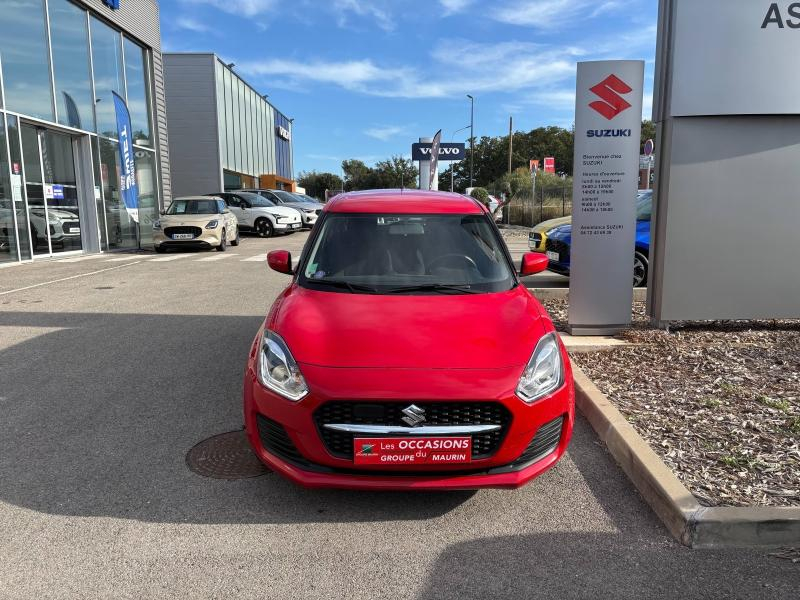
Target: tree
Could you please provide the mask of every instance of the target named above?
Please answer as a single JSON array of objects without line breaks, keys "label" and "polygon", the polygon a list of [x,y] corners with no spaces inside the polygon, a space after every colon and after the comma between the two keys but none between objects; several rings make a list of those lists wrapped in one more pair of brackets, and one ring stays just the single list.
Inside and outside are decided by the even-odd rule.
[{"label": "tree", "polygon": [[415,188],[417,185],[417,170],[412,161],[401,156],[392,156],[390,159],[378,162],[373,169],[375,188]]},{"label": "tree", "polygon": [[369,178],[372,170],[361,160],[353,159],[342,161],[342,168],[345,178],[345,190],[348,191],[370,189],[369,182]]},{"label": "tree", "polygon": [[387,160],[379,161],[374,168],[368,167],[364,162],[355,159],[343,161],[342,166],[346,178],[345,187],[346,191],[408,187],[416,187],[416,169],[411,161],[400,156],[393,156]]},{"label": "tree", "polygon": [[656,126],[652,121],[648,120],[642,120],[641,137],[641,151],[643,154],[645,142],[649,139],[656,140]]},{"label": "tree", "polygon": [[342,190],[342,179],[337,175],[332,173],[326,172],[319,173],[315,171],[309,172],[301,172],[298,177],[298,184],[305,189],[307,194],[320,200],[324,201],[325,197],[325,190]]}]

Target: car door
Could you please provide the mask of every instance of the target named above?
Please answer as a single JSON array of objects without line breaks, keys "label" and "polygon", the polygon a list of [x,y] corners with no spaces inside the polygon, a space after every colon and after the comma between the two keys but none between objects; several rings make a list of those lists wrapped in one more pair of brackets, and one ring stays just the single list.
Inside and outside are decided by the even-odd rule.
[{"label": "car door", "polygon": [[225,201],[232,215],[236,218],[239,225],[243,227],[247,226],[245,213],[242,209],[242,202],[240,198],[233,194],[228,193],[220,195]]}]

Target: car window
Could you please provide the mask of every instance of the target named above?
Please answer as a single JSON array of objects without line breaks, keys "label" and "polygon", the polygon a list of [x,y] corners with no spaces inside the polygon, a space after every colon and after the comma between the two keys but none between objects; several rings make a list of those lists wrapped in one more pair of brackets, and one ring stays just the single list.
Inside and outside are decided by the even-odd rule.
[{"label": "car window", "polygon": [[[326,218],[301,271],[300,284],[313,289],[351,293],[359,291],[356,286],[367,286],[370,293],[459,293],[457,286],[463,287],[465,293],[504,291],[516,285],[512,268],[496,232],[486,215],[418,215],[334,214]],[[451,289],[439,289],[449,285]]]},{"label": "car window", "polygon": [[637,221],[647,221],[651,220],[652,204],[652,194],[647,195],[643,195],[637,202]]},{"label": "car window", "polygon": [[240,207],[241,203],[240,199],[236,195],[232,194],[226,194],[222,196],[228,205],[234,207]]},{"label": "car window", "polygon": [[220,213],[224,213],[226,209],[226,206],[224,200],[217,200],[218,212]]},{"label": "car window", "polygon": [[205,200],[189,200],[175,199],[170,205],[166,212],[168,215],[191,214],[218,214],[218,201],[213,199]]},{"label": "car window", "polygon": [[285,191],[274,191],[272,193],[285,203],[290,203],[305,202],[293,194]]},{"label": "car window", "polygon": [[247,192],[242,192],[237,194],[244,204],[249,207],[273,207],[276,205],[271,200],[257,193]]}]

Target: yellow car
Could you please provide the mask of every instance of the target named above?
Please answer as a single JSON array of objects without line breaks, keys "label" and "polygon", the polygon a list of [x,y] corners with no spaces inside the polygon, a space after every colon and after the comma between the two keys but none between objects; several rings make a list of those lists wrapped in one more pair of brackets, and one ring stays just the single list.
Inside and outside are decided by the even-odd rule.
[{"label": "yellow car", "polygon": [[548,231],[558,226],[571,222],[571,216],[567,216],[563,217],[544,221],[534,227],[529,234],[529,247],[531,251],[545,253],[546,235]]},{"label": "yellow car", "polygon": [[221,198],[213,197],[183,197],[174,199],[168,209],[153,225],[153,237],[156,252],[163,253],[172,248],[215,248],[219,251],[225,251],[229,242],[233,246],[237,246],[240,240],[237,218],[231,212]]}]

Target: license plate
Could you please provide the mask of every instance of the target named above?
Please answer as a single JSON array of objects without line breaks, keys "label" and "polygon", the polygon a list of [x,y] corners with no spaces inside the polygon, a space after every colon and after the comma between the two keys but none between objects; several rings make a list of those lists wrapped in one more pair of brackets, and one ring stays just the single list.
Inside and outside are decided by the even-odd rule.
[{"label": "license plate", "polygon": [[174,234],[172,235],[172,239],[177,240],[185,240],[194,239],[194,235],[189,233],[177,233],[179,234]]},{"label": "license plate", "polygon": [[298,229],[302,226],[298,223],[294,223],[289,226],[293,229]]},{"label": "license plate", "polygon": [[546,251],[546,255],[548,259],[556,262],[560,262],[560,257],[559,253],[550,251]]},{"label": "license plate", "polygon": [[405,438],[401,437],[379,438],[354,438],[354,464],[359,465],[406,465],[459,464],[471,462],[472,437],[421,437]]},{"label": "license plate", "polygon": [[79,234],[80,232],[80,228],[78,227],[74,227],[70,228],[67,228],[66,233],[71,234]]}]

